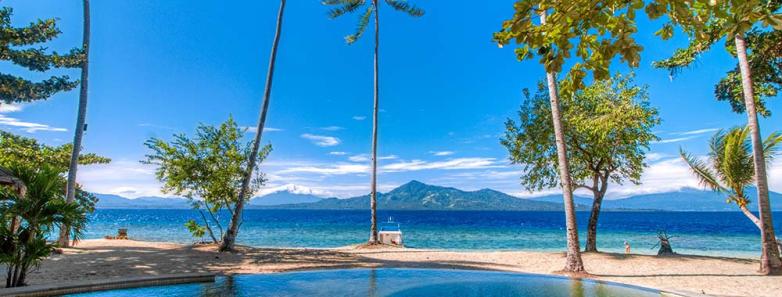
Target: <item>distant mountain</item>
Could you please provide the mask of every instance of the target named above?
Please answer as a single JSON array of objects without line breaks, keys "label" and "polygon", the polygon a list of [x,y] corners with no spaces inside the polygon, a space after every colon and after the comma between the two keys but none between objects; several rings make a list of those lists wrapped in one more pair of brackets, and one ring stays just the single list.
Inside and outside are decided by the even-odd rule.
[{"label": "distant mountain", "polygon": [[100,194],[96,193],[96,197],[99,199],[96,208],[103,209],[135,209],[139,208],[150,209],[186,209],[191,207],[187,199],[181,198],[148,197],[142,197],[131,199],[111,194]]},{"label": "distant mountain", "polygon": [[[605,199],[602,205],[602,210],[643,210],[666,211],[739,211],[735,204],[726,203],[726,195],[710,191],[691,188],[685,188],[678,191],[638,195],[620,199],[611,200]],[[772,202],[772,210],[777,211],[782,211],[782,194],[774,192],[770,192],[770,198]],[[530,198],[529,200],[550,202],[562,204],[562,195],[550,195],[546,196]],[[587,196],[576,196],[574,199],[576,204],[591,207],[593,199]],[[748,188],[747,194],[753,202],[757,194],[754,188]],[[749,207],[752,211],[756,208]]]},{"label": "distant mountain", "polygon": [[263,196],[252,198],[249,203],[249,207],[256,206],[271,206],[289,204],[310,203],[317,202],[324,199],[324,198],[315,195],[311,189],[295,185],[286,185],[279,190]]},{"label": "distant mountain", "polygon": [[[378,208],[382,209],[405,210],[516,210],[539,211],[557,211],[563,208],[560,204],[522,199],[498,191],[487,189],[476,191],[464,191],[453,188],[429,185],[416,181],[412,181],[386,193],[378,193]],[[369,204],[369,195],[345,199],[330,198],[311,203],[288,204],[275,206],[275,208],[331,209],[366,209]]]}]

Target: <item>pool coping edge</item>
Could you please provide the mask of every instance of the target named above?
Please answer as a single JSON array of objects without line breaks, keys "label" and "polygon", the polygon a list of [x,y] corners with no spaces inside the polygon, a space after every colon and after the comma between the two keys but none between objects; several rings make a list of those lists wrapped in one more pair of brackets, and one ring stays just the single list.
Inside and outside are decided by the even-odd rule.
[{"label": "pool coping edge", "polygon": [[91,292],[108,290],[167,285],[193,283],[214,282],[217,274],[209,273],[186,273],[184,274],[173,274],[146,276],[142,276],[95,280],[81,281],[66,283],[61,283],[29,286],[23,287],[0,289],[0,296],[46,296],[70,294]]}]

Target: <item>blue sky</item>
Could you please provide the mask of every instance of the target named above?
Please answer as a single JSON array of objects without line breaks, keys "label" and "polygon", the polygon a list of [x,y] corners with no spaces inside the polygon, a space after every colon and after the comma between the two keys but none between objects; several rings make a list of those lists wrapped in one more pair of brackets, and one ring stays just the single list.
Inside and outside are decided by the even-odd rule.
[{"label": "blue sky", "polygon": [[[142,144],[149,137],[167,137],[176,132],[192,133],[198,123],[218,124],[232,114],[241,125],[254,126],[260,102],[278,5],[278,1],[236,1],[228,5],[215,1],[92,1],[92,43],[90,77],[89,129],[84,140],[85,150],[113,158],[111,165],[84,167],[78,179],[89,190],[132,197],[160,194],[151,167],[137,163],[146,152]],[[542,67],[534,61],[517,62],[510,47],[501,49],[491,42],[491,35],[512,12],[512,0],[476,2],[460,1],[415,1],[426,10],[426,16],[415,19],[381,6],[381,40],[380,187],[383,192],[412,179],[470,190],[488,187],[522,196],[531,196],[518,185],[519,167],[508,164],[506,150],[498,143],[505,119],[514,115],[522,99],[521,89],[534,87],[544,75]],[[342,38],[353,31],[358,15],[331,21],[319,1],[288,0],[265,139],[275,147],[262,169],[271,179],[264,193],[293,183],[318,194],[344,197],[368,193],[368,154],[370,146],[372,95],[372,54],[371,31],[355,44],[347,46]],[[700,58],[696,66],[671,80],[665,71],[653,69],[650,62],[668,56],[675,47],[686,44],[681,37],[665,43],[652,35],[659,25],[641,18],[638,40],[645,48],[635,82],[648,85],[652,105],[658,108],[663,121],[656,131],[662,141],[652,146],[642,187],[616,186],[609,190],[611,198],[698,185],[675,156],[680,145],[700,155],[706,152],[705,142],[716,129],[745,124],[747,116],[732,113],[728,104],[713,99],[713,86],[735,62],[720,46]],[[49,144],[62,144],[71,140],[79,89],[31,104],[0,107],[0,129],[36,138]],[[81,0],[5,0],[1,5],[15,8],[14,23],[21,26],[39,18],[57,17],[63,35],[46,46],[62,52],[81,43]],[[28,72],[7,63],[0,63],[0,71],[40,79],[47,76]],[[782,192],[782,167],[769,170],[772,189]],[[777,113],[760,121],[764,131],[782,129]],[[768,101],[772,112],[779,110],[781,104],[777,98]],[[78,77],[78,71],[53,71]],[[627,71],[619,65],[613,71]],[[557,192],[553,189],[533,195]]]}]

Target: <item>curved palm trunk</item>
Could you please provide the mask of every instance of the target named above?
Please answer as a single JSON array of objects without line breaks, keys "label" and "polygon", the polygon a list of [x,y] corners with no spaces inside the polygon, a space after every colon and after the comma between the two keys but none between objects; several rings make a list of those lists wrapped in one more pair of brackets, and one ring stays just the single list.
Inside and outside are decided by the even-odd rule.
[{"label": "curved palm trunk", "polygon": [[761,224],[759,219],[745,206],[739,206],[740,209],[745,216],[753,222],[759,229],[760,230],[762,230],[762,224]]},{"label": "curved palm trunk", "polygon": [[222,242],[219,248],[220,251],[228,251],[233,250],[239,226],[241,225],[242,214],[245,201],[252,193],[248,194],[253,171],[255,167],[267,115],[270,100],[276,56],[281,32],[284,9],[286,2],[285,0],[281,0],[277,18],[275,35],[273,42],[267,74],[264,92],[264,96],[251,152],[246,170],[243,177],[242,184],[236,204],[228,229],[224,235]]},{"label": "curved palm trunk", "polygon": [[[550,101],[557,153],[560,176],[563,192],[564,207],[565,211],[567,235],[567,246],[566,263],[564,271],[569,272],[585,272],[580,253],[580,250],[573,198],[573,192],[567,157],[567,150],[564,138],[564,133],[562,125],[556,78],[553,72],[547,71],[546,75]],[[545,25],[546,19],[546,15],[545,11],[540,11],[541,23]]]},{"label": "curved palm trunk", "polygon": [[376,210],[377,206],[377,153],[378,131],[379,92],[379,67],[378,63],[379,49],[379,13],[377,0],[373,0],[373,5],[375,12],[375,36],[374,59],[374,98],[373,117],[371,165],[372,169],[371,176],[371,191],[370,198],[371,218],[370,237],[368,243],[373,244],[378,243],[377,216]]},{"label": "curved palm trunk", "polygon": [[[85,124],[88,99],[88,82],[89,60],[90,28],[90,17],[89,0],[83,0],[83,12],[84,16],[83,31],[83,40],[84,60],[81,67],[81,77],[80,92],[76,127],[74,132],[74,136],[72,152],[69,167],[66,190],[66,202],[73,202],[75,199],[77,170],[83,135],[85,128]],[[62,247],[68,247],[70,244],[70,226],[64,224],[60,229],[58,244]]]},{"label": "curved palm trunk", "polygon": [[770,208],[769,193],[762,142],[760,134],[760,127],[758,121],[754,98],[754,92],[752,83],[751,72],[748,62],[746,48],[746,42],[742,34],[735,35],[735,41],[741,74],[744,99],[751,135],[756,185],[758,196],[757,201],[759,209],[759,218],[761,233],[761,245],[760,272],[764,274],[775,274],[782,273],[782,262],[780,258],[779,250],[776,245],[776,240]]}]

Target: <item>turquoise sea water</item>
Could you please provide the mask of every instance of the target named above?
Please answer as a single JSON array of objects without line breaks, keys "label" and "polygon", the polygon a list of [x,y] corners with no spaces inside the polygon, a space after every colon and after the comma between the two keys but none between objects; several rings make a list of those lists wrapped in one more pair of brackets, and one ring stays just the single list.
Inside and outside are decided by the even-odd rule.
[{"label": "turquoise sea water", "polygon": [[[565,246],[564,215],[560,212],[447,211],[379,211],[379,220],[383,221],[391,217],[401,224],[406,245],[410,247],[458,250],[516,250],[563,251]],[[759,234],[755,226],[739,212],[603,212],[598,229],[598,249],[608,252],[624,252],[624,240],[631,244],[633,253],[654,254],[657,230],[666,230],[671,236],[674,249],[677,253],[755,258],[759,253]],[[239,237],[240,244],[261,247],[301,247],[324,248],[337,247],[364,242],[369,236],[369,212],[352,210],[268,210],[246,209]],[[201,219],[193,210],[133,209],[99,209],[92,217],[85,238],[98,238],[115,234],[119,228],[128,228],[131,239],[188,243],[195,242],[183,225],[189,219]],[[578,212],[578,216],[582,245],[588,212]],[[781,230],[782,213],[775,213],[777,230]]]},{"label": "turquoise sea water", "polygon": [[70,296],[98,297],[145,296],[303,296],[311,297],[327,296],[420,297],[427,296],[494,297],[524,297],[533,296],[562,297],[585,296],[604,297],[647,297],[660,296],[659,291],[603,282],[526,274],[459,270],[411,269],[351,269],[349,270],[328,270],[308,272],[245,275],[221,277],[214,283],[175,285],[88,293]]}]

